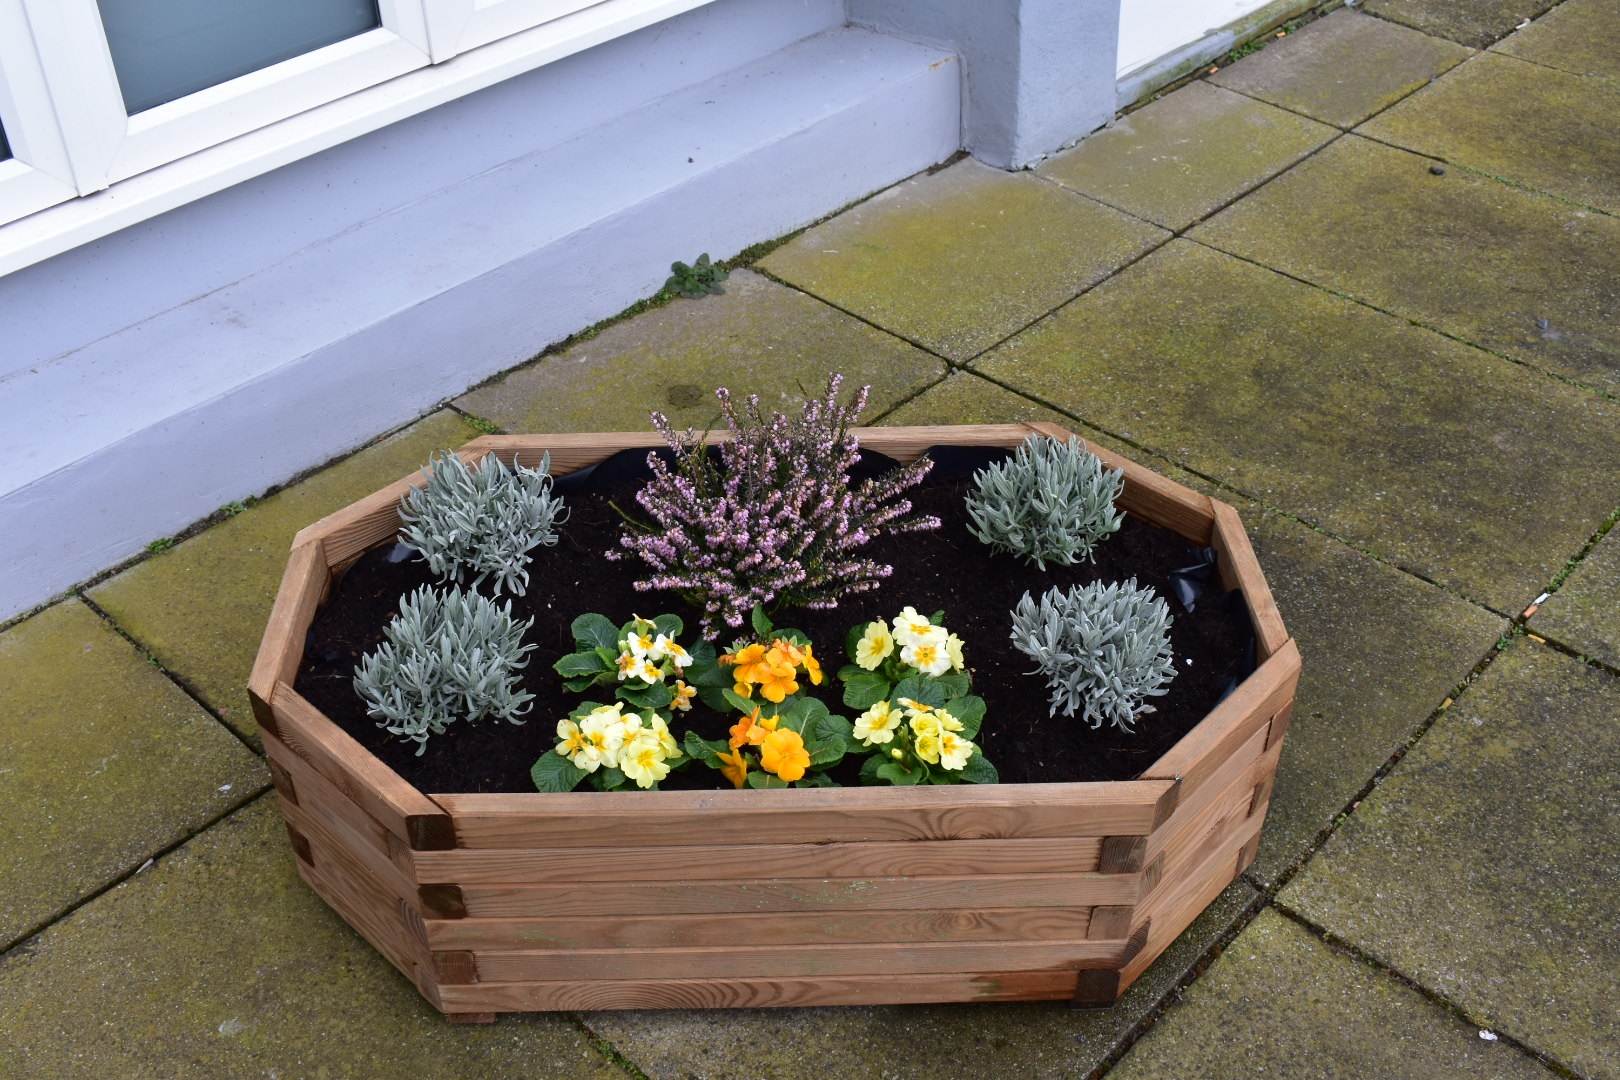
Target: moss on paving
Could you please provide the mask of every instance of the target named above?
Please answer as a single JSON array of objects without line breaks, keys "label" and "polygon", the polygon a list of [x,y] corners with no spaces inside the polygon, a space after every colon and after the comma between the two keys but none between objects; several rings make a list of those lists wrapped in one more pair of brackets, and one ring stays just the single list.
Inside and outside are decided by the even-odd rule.
[{"label": "moss on paving", "polygon": [[648,412],[662,409],[679,426],[710,427],[719,417],[713,390],[723,383],[736,394],[759,393],[771,407],[787,407],[822,389],[829,372],[842,371],[851,383],[873,385],[871,415],[905,398],[945,373],[943,361],[814,299],[748,271],[733,271],[721,295],[678,301],[624,322],[463,396],[456,405],[514,432],[649,430]]},{"label": "moss on paving", "polygon": [[1040,175],[1171,230],[1182,229],[1308,155],[1335,135],[1333,128],[1199,80],[1126,115],[1038,167]]},{"label": "moss on paving", "polygon": [[1040,317],[1160,241],[1165,234],[1157,228],[1028,175],[1009,174],[966,159],[939,172],[913,178],[802,234],[761,261],[762,269],[867,320],[954,360],[967,359]]},{"label": "moss on paving", "polygon": [[1263,50],[1209,77],[1211,83],[1234,90],[1342,128],[1351,127],[1402,98],[1471,55],[1466,47],[1347,9],[1341,9],[1300,29],[1274,48]]},{"label": "moss on paving", "polygon": [[82,603],[72,599],[45,610],[0,633],[0,859],[0,949],[254,794],[267,779],[256,757]]},{"label": "moss on paving", "polygon": [[1620,1075],[1620,939],[1614,934],[1616,869],[1620,860],[1620,678],[1521,638],[1493,663],[1336,832],[1280,899],[1333,933],[1454,1002],[1484,1025],[1503,1030],[1584,1076]]},{"label": "moss on paving", "polygon": [[388,438],[261,501],[155,557],[137,564],[90,591],[90,598],[242,734],[252,736],[257,730],[247,702],[246,682],[286,560],[291,539],[299,529],[423,466],[434,449],[458,446],[478,434],[464,418],[442,410]]},{"label": "moss on paving", "polygon": [[1576,74],[1601,76],[1620,80],[1620,9],[1610,0],[1566,0],[1528,26],[1492,46],[1495,51]]},{"label": "moss on paving", "polygon": [[1508,34],[1523,21],[1539,15],[1555,5],[1558,0],[1364,0],[1362,7],[1367,13],[1476,48],[1483,48]]},{"label": "moss on paving", "polygon": [[1568,647],[1620,670],[1620,526],[1613,527],[1530,620],[1530,630],[1556,639]]},{"label": "moss on paving", "polygon": [[1245,1080],[1271,1076],[1299,1080],[1362,1078],[1382,1080],[1551,1080],[1552,1074],[1509,1044],[1480,1039],[1479,1031],[1394,978],[1330,948],[1294,922],[1273,911],[1265,911],[1230,944],[1202,978],[1183,993],[1182,998],[1107,1075],[1124,1080],[1198,1077],[1202,1080]]}]

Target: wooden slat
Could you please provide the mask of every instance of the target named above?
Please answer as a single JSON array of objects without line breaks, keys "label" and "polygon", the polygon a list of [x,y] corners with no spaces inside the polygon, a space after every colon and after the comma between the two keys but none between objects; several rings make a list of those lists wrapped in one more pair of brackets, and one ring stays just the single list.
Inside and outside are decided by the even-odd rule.
[{"label": "wooden slat", "polygon": [[467,919],[521,917],[540,912],[559,917],[604,917],[658,912],[670,914],[713,914],[759,912],[836,912],[964,907],[1064,907],[1135,903],[1140,894],[1140,883],[1132,876],[1094,873],[1001,875],[774,880],[686,880],[614,883],[610,888],[592,884],[471,884],[461,887],[458,898]]},{"label": "wooden slat", "polygon": [[690,879],[695,873],[709,879],[764,878],[840,878],[872,876],[915,877],[1027,873],[1077,873],[1096,869],[1100,846],[1098,838],[1079,838],[806,844],[661,847],[607,847],[592,849],[493,849],[415,852],[418,882],[476,883],[619,882]]},{"label": "wooden slat", "polygon": [[1180,799],[1185,802],[1253,733],[1264,725],[1294,697],[1300,666],[1298,649],[1290,638],[1203,720],[1144,772],[1144,778],[1182,779]]},{"label": "wooden slat", "polygon": [[454,817],[458,845],[465,848],[596,847],[604,835],[622,835],[621,828],[632,828],[674,846],[757,842],[763,835],[783,843],[1061,837],[1145,834],[1151,830],[1158,801],[1174,784],[1169,780],[1097,783],[809,790],[631,792],[613,793],[432,795],[433,800]]},{"label": "wooden slat", "polygon": [[1229,784],[1180,830],[1170,834],[1155,856],[1163,859],[1163,873],[1148,893],[1145,905],[1178,867],[1185,868],[1186,853],[1227,835],[1241,827],[1241,823],[1251,816],[1256,808],[1254,796],[1258,785],[1276,768],[1277,754],[1269,751],[1263,758],[1251,763],[1244,773],[1232,779]]},{"label": "wooden slat", "polygon": [[[322,545],[324,557],[329,568],[346,566],[359,554],[382,541],[394,536],[398,528],[397,505],[406,492],[425,483],[425,477],[420,468],[386,487],[320,519],[299,531],[293,540],[296,545],[318,540]],[[456,453],[471,465],[484,453],[470,450],[470,444]]]},{"label": "wooden slat", "polygon": [[1264,754],[1268,728],[1262,724],[1228,756],[1222,764],[1186,799],[1181,801],[1173,815],[1148,838],[1144,858],[1149,861],[1158,856],[1170,840],[1186,831],[1188,823],[1203,817],[1211,804],[1215,802],[1232,783],[1242,777],[1252,777],[1255,765]]},{"label": "wooden slat", "polygon": [[271,703],[277,718],[277,733],[282,743],[370,816],[414,849],[449,848],[455,841],[450,817],[331,722],[285,683],[278,683]]},{"label": "wooden slat", "polygon": [[[312,783],[304,783],[300,801],[294,802],[283,797],[278,800],[283,817],[295,828],[306,834],[317,828],[329,844],[338,848],[380,885],[399,896],[414,895],[415,887],[411,884],[408,854],[402,842],[373,823],[370,829],[363,831],[352,823],[354,815],[334,810],[330,800],[316,793]],[[403,868],[395,862],[386,842],[377,837],[376,832],[388,837],[399,847],[405,863]]]},{"label": "wooden slat", "polygon": [[485,983],[443,987],[439,993],[444,1007],[451,1010],[534,1011],[582,1011],[616,1009],[712,1009],[925,1003],[1066,1000],[1074,994],[1076,971],[999,971],[934,975],[821,976],[802,978],[551,981],[520,983]]},{"label": "wooden slat", "polygon": [[1282,649],[1288,638],[1282,618],[1237,511],[1227,503],[1211,500],[1215,517],[1215,527],[1212,542],[1223,570],[1229,573],[1243,593],[1255,633],[1258,655],[1263,661]]},{"label": "wooden slat", "polygon": [[[1123,469],[1125,484],[1118,503],[1122,508],[1146,520],[1167,528],[1195,544],[1209,545],[1214,529],[1214,511],[1209,497],[1163,476],[1102,446],[1086,441],[1087,447],[1111,469]],[[1055,422],[1029,422],[1025,427],[1050,437],[1065,440],[1072,436],[1082,438]]]},{"label": "wooden slat", "polygon": [[899,974],[943,974],[991,967],[1029,970],[1073,968],[1082,963],[1100,964],[1120,958],[1126,942],[1080,940],[1027,942],[919,942],[841,945],[836,944],[603,950],[575,949],[474,953],[479,983],[521,982],[551,980],[794,977]]},{"label": "wooden slat", "polygon": [[358,932],[408,978],[421,987],[426,981],[418,969],[428,956],[425,943],[413,939],[404,921],[399,899],[388,892],[351,860],[345,852],[321,834],[309,836],[314,865],[296,862],[301,877]]},{"label": "wooden slat", "polygon": [[292,547],[249,678],[248,688],[255,717],[260,727],[273,732],[275,723],[271,702],[276,684],[294,682],[301,661],[306,633],[317,607],[326,594],[330,579],[320,541],[312,540]]},{"label": "wooden slat", "polygon": [[822,943],[877,943],[901,941],[1049,941],[1094,937],[1089,908],[985,908],[981,907],[864,912],[827,916],[795,912],[729,913],[706,915],[648,915],[529,918],[426,920],[428,944],[436,950],[510,951],[531,948],[629,948],[746,945],[806,945]]}]

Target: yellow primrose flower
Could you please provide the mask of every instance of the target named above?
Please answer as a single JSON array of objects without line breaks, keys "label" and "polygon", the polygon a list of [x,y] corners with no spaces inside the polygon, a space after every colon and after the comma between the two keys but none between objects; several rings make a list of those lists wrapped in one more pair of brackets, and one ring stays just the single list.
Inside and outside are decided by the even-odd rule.
[{"label": "yellow primrose flower", "polygon": [[555,753],[567,759],[577,767],[587,772],[594,772],[601,762],[601,754],[585,736],[575,722],[569,719],[563,719],[558,722],[556,731],[559,741]]},{"label": "yellow primrose flower", "polygon": [[975,748],[973,743],[950,731],[946,731],[940,738],[939,751],[939,763],[944,769],[954,771],[964,769]]},{"label": "yellow primrose flower", "polygon": [[935,628],[930,619],[916,611],[913,606],[907,605],[893,621],[893,637],[902,646],[909,645],[914,638],[928,633]]},{"label": "yellow primrose flower", "polygon": [[959,732],[963,730],[963,723],[944,708],[934,710],[933,714],[940,722],[943,730],[947,732]]},{"label": "yellow primrose flower", "polygon": [[901,711],[892,707],[887,701],[880,701],[869,708],[856,719],[852,732],[864,745],[869,746],[891,742],[902,718]]},{"label": "yellow primrose flower", "polygon": [[745,785],[748,766],[748,760],[740,749],[733,749],[728,752],[716,755],[723,764],[720,770],[725,778],[732,782],[734,787],[740,789]]},{"label": "yellow primrose flower", "polygon": [[940,760],[942,741],[938,733],[925,735],[919,734],[914,743],[913,750],[919,759],[930,764],[937,764]]},{"label": "yellow primrose flower", "polygon": [[673,660],[674,666],[679,670],[684,669],[690,665],[693,661],[691,654],[681,646],[672,638],[665,637],[663,642],[666,655]]},{"label": "yellow primrose flower", "polygon": [[[609,706],[602,706],[595,709],[578,723],[583,749],[578,756],[571,759],[577,767],[593,773],[597,765],[618,766],[618,756],[625,739],[625,718],[620,715],[624,703],[617,703]],[[559,736],[563,734],[559,724]]]},{"label": "yellow primrose flower", "polygon": [[963,653],[964,641],[957,635],[952,633],[947,636],[945,650],[952,670],[960,672],[964,669],[965,663]]},{"label": "yellow primrose flower", "polygon": [[945,674],[950,668],[950,659],[942,641],[919,637],[903,648],[900,655],[902,662],[916,669],[923,674],[936,677]]},{"label": "yellow primrose flower", "polygon": [[803,744],[802,735],[786,727],[770,732],[761,745],[761,767],[787,782],[797,781],[803,777],[810,763],[810,756]]},{"label": "yellow primrose flower", "polygon": [[622,667],[619,676],[621,680],[628,678],[638,679],[650,684],[663,681],[664,673],[659,666],[644,658],[634,660],[627,670]]},{"label": "yellow primrose flower", "polygon": [[618,679],[622,681],[633,676],[639,671],[642,659],[627,649],[618,656],[616,663],[618,674]]},{"label": "yellow primrose flower", "polygon": [[630,635],[626,642],[629,652],[641,659],[658,659],[651,655],[657,643],[657,639],[649,632],[635,632]]},{"label": "yellow primrose flower", "polygon": [[859,667],[869,671],[874,670],[894,651],[894,640],[887,627],[882,621],[874,621],[868,624],[856,647],[856,662]]},{"label": "yellow primrose flower", "polygon": [[648,727],[657,738],[661,749],[666,758],[672,758],[680,756],[680,748],[669,729],[666,722],[658,713],[654,712],[648,714],[647,719]]},{"label": "yellow primrose flower", "polygon": [[642,789],[651,788],[669,774],[670,768],[658,735],[652,729],[643,729],[624,745],[619,754],[619,767],[629,779]]},{"label": "yellow primrose flower", "polygon": [[909,725],[913,733],[920,739],[925,737],[937,739],[942,733],[944,729],[939,717],[931,713],[913,713],[910,718]]},{"label": "yellow primrose flower", "polygon": [[682,711],[690,711],[691,703],[697,694],[697,688],[688,685],[677,678],[673,691],[672,709]]}]

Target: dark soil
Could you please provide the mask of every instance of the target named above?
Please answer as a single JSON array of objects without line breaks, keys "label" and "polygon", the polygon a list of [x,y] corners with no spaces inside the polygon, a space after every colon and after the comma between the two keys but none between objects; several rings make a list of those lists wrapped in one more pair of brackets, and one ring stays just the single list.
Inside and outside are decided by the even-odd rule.
[{"label": "dark soil", "polygon": [[[1006,783],[1133,779],[1188,731],[1253,667],[1253,636],[1239,596],[1209,591],[1206,555],[1172,532],[1127,515],[1121,530],[1098,547],[1093,564],[1040,570],[1007,556],[994,554],[967,532],[963,500],[974,470],[1001,452],[939,447],[935,472],[911,494],[919,511],[938,515],[945,524],[939,531],[877,541],[869,549],[895,571],[880,590],[854,597],[836,611],[777,611],[775,621],[808,633],[829,675],[816,695],[847,716],[833,672],[846,661],[842,651],[847,629],[859,621],[891,618],[907,603],[925,613],[944,609],[946,626],[963,638],[974,690],[988,705],[978,742]],[[525,687],[536,697],[525,724],[455,724],[417,756],[414,743],[391,737],[368,716],[350,681],[359,656],[376,646],[403,593],[434,580],[425,565],[386,545],[368,552],[347,571],[313,621],[295,687],[303,696],[421,791],[451,793],[533,791],[528,771],[537,757],[555,744],[555,724],[585,696],[565,692],[551,664],[574,647],[569,623],[581,613],[600,612],[617,624],[636,614],[678,613],[694,637],[698,617],[674,595],[637,593],[630,586],[639,564],[602,558],[615,543],[622,519],[614,507],[634,508],[634,493],[645,479],[644,453],[630,452],[558,482],[571,512],[557,547],[535,551],[528,595],[514,599],[514,614],[534,618]],[[1045,682],[1009,641],[1010,611],[1025,591],[1131,577],[1166,596],[1174,614],[1171,638],[1178,675],[1131,734],[1107,727],[1095,731],[1076,718],[1050,717]],[[700,707],[676,717],[677,735],[688,726],[716,738],[730,721]],[[712,770],[694,766],[671,775],[663,787],[719,787],[726,783]],[[1176,577],[1194,600],[1194,611],[1177,598]],[[862,466],[888,465],[887,459],[869,453]]]}]

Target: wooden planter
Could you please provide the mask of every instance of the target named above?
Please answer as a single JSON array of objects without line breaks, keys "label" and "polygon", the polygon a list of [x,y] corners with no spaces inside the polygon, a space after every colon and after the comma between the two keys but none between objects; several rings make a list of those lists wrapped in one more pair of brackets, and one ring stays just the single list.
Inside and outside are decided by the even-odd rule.
[{"label": "wooden planter", "polygon": [[[414,474],[299,532],[249,684],[299,875],[452,1020],[486,1022],[502,1011],[771,1006],[1065,999],[1090,1006],[1111,1003],[1254,858],[1301,666],[1234,509],[1098,448],[1106,463],[1126,469],[1122,508],[1216,551],[1222,580],[1245,594],[1257,638],[1258,670],[1138,779],[1122,782],[887,788],[539,794],[424,794],[414,789],[294,692],[306,630],[334,579],[365,550],[395,537],[397,502]],[[490,453],[532,465],[547,450],[559,475],[626,449],[657,445],[655,434],[480,437],[459,451],[470,462]],[[1015,446],[1034,432],[1067,438],[1062,427],[1043,424],[863,429],[862,445],[906,461],[933,445]]]}]

